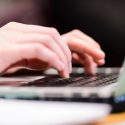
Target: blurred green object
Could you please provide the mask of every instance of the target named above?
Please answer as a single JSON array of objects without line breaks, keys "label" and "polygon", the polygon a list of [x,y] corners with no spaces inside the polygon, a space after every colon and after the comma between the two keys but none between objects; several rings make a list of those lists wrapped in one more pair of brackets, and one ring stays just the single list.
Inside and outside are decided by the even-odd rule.
[{"label": "blurred green object", "polygon": [[118,89],[116,89],[115,96],[115,97],[124,96],[125,96],[125,59],[120,73],[120,75],[118,81],[119,85],[118,83]]}]

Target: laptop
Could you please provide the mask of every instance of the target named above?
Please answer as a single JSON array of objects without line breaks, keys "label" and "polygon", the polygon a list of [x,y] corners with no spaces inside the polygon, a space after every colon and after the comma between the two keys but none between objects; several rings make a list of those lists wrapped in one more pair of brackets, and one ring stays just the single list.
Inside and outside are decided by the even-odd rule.
[{"label": "laptop", "polygon": [[125,62],[122,68],[99,68],[96,76],[89,76],[85,75],[82,68],[73,68],[73,72],[70,78],[66,79],[60,78],[54,70],[50,70],[46,71],[44,75],[36,76],[31,76],[25,77],[27,76],[17,77],[1,77],[0,80],[1,87],[0,88],[0,108],[1,116],[0,123],[7,125],[11,124],[16,125],[21,125],[19,124],[28,125],[38,125],[36,124],[50,125],[75,124],[84,124],[91,123],[107,115],[111,112],[116,113],[125,111],[125,83],[124,85],[125,79]]},{"label": "laptop", "polygon": [[35,77],[35,79],[28,78],[31,80],[22,80],[20,83],[17,79],[15,84],[13,85],[14,81],[9,80],[11,81],[4,82],[6,81],[1,81],[0,84],[4,83],[3,84],[3,85],[0,89],[0,98],[14,99],[31,100],[38,100],[55,101],[76,102],[87,102],[106,103],[111,104],[113,107],[113,112],[120,112],[125,110],[125,83],[124,85],[125,79],[125,61],[122,67],[123,68],[99,68],[96,76],[88,76],[83,73],[83,69],[81,68],[74,68],[70,78],[67,79],[61,78],[55,73],[55,71],[50,70],[46,72],[43,76],[37,77]]}]

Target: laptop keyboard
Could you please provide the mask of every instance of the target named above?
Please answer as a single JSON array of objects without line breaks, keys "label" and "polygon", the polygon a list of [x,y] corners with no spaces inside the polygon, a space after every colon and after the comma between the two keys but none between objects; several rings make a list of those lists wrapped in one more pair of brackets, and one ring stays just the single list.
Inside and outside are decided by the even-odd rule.
[{"label": "laptop keyboard", "polygon": [[112,73],[108,74],[104,73],[99,73],[95,76],[89,76],[82,74],[73,74],[67,79],[61,78],[57,75],[51,75],[47,76],[44,78],[32,81],[26,84],[20,85],[23,86],[44,87],[68,87],[66,86],[71,87],[82,87],[80,86],[89,87],[93,87],[104,86],[109,85],[113,83],[117,82],[118,74],[119,73]]}]

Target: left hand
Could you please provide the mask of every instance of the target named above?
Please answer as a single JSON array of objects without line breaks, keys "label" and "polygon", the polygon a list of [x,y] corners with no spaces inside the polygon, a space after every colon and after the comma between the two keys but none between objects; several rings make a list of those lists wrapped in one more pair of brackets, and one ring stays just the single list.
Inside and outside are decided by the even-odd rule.
[{"label": "left hand", "polygon": [[96,70],[97,66],[102,65],[105,63],[105,54],[101,49],[100,45],[93,39],[82,32],[78,30],[74,30],[72,31],[67,33],[63,35],[62,36],[63,41],[65,41],[68,45],[70,49],[72,52],[72,56],[73,62],[79,63],[85,66],[85,72],[88,74],[92,74],[93,76],[96,72]]}]

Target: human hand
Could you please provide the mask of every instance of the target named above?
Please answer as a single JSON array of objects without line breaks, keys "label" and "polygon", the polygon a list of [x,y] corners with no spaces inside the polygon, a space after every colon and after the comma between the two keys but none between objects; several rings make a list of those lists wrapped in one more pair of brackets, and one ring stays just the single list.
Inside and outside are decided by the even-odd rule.
[{"label": "human hand", "polygon": [[60,35],[56,29],[41,26],[29,25],[18,23],[12,22],[0,28],[0,73],[13,72],[20,69],[21,68],[26,68],[35,69],[39,70],[44,69],[51,67],[55,68],[62,77],[68,77],[72,69],[71,64],[71,53],[66,43],[62,41]]},{"label": "human hand", "polygon": [[93,76],[96,72],[96,69],[98,65],[103,65],[105,62],[105,54],[101,49],[100,45],[94,40],[93,39],[82,32],[78,30],[74,30],[70,32],[63,35],[62,36],[63,41],[65,41],[68,45],[70,49],[72,52],[72,56],[73,62],[78,63],[79,63],[85,66],[85,72],[88,74],[93,74]]}]

